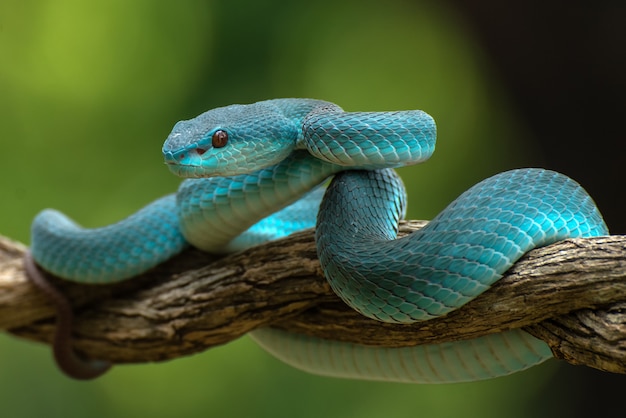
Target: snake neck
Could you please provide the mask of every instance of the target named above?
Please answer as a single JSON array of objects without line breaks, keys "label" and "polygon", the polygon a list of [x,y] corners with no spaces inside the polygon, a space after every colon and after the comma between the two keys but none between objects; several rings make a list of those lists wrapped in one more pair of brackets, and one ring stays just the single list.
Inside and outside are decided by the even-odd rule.
[{"label": "snake neck", "polygon": [[315,157],[347,168],[372,170],[412,165],[426,161],[434,153],[436,138],[436,125],[431,116],[419,110],[388,112],[345,112],[340,109],[321,106],[308,113],[302,121],[302,138],[299,144],[310,152]]},{"label": "snake neck", "polygon": [[260,220],[292,203],[325,181],[330,176],[343,169],[340,166],[314,158],[306,151],[300,150],[293,153],[279,164],[253,173],[222,178],[189,179],[182,183],[177,194],[181,232],[187,241],[197,248],[214,253],[222,253],[231,251],[230,243],[238,236]]},{"label": "snake neck", "polygon": [[[236,237],[260,220],[292,203],[337,172],[348,169],[365,169],[390,168],[417,163],[428,159],[434,150],[436,131],[434,122],[430,116],[420,111],[388,112],[345,112],[338,106],[328,102],[312,100],[280,99],[236,108],[238,117],[256,112],[278,116],[289,135],[279,134],[271,141],[262,141],[257,138],[255,147],[272,147],[285,151],[293,150],[287,158],[276,164],[250,173],[225,177],[187,180],[181,186],[177,195],[181,222],[181,230],[186,240],[196,247],[209,252],[227,252],[238,248],[231,244]],[[264,166],[263,152],[255,151],[247,161],[246,166]],[[217,118],[219,112],[202,115],[193,123],[207,126],[207,117]],[[232,136],[239,137],[242,144],[247,143],[244,134]],[[234,161],[227,170],[234,170],[239,165]],[[262,126],[268,125],[268,121],[263,120]],[[187,138],[187,142],[193,142],[193,138]],[[268,129],[255,129],[264,132]]]}]

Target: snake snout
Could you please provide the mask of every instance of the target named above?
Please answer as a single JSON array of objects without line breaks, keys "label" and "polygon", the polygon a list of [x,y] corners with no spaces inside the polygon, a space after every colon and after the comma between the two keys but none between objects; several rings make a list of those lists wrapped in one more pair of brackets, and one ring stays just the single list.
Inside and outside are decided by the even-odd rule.
[{"label": "snake snout", "polygon": [[163,151],[164,160],[166,164],[175,165],[190,165],[195,166],[201,164],[201,156],[207,152],[207,148],[195,147],[193,148],[187,148],[175,151]]}]

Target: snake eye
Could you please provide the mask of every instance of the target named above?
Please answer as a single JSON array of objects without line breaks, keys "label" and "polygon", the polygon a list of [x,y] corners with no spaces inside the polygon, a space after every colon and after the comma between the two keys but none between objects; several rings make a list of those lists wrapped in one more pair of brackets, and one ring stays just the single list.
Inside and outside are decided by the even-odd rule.
[{"label": "snake eye", "polygon": [[215,148],[219,148],[223,147],[227,144],[228,140],[228,133],[222,130],[218,130],[213,134],[212,139],[212,146]]}]

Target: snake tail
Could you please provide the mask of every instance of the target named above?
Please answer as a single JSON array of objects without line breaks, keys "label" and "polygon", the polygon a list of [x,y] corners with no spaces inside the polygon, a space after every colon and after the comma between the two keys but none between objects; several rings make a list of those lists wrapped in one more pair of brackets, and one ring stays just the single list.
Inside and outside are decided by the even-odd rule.
[{"label": "snake tail", "polygon": [[52,342],[53,356],[58,367],[65,375],[78,380],[88,380],[96,378],[104,374],[111,368],[112,364],[106,361],[85,358],[81,356],[74,350],[71,335],[73,327],[74,316],[71,304],[66,295],[57,289],[42,270],[41,271],[33,259],[31,252],[27,251],[24,257],[24,269],[29,280],[47,296],[55,304],[57,318],[55,331]]}]

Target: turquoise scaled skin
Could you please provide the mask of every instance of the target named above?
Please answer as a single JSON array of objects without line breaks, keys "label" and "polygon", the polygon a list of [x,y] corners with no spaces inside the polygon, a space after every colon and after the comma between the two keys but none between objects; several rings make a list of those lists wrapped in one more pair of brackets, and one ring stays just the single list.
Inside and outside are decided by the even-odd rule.
[{"label": "turquoise scaled skin", "polygon": [[[349,305],[366,316],[385,322],[407,323],[439,317],[463,305],[489,288],[528,250],[567,238],[605,235],[609,233],[592,199],[576,182],[560,174],[542,169],[517,169],[488,178],[461,195],[423,229],[404,238],[396,239],[398,221],[404,216],[405,190],[392,168],[424,162],[434,153],[436,129],[433,119],[422,111],[374,112],[345,112],[332,103],[309,99],[275,99],[248,105],[234,105],[211,110],[191,120],[178,122],[162,148],[165,160],[173,173],[190,179],[183,181],[177,194],[157,201],[117,224],[93,230],[84,230],[59,213],[47,210],[37,216],[32,227],[32,256],[41,267],[60,277],[83,283],[107,283],[128,279],[170,258],[189,244],[210,252],[235,251],[315,225],[319,260],[334,291]],[[268,328],[254,331],[252,337],[274,355],[297,368],[330,376],[408,382],[440,383],[477,380],[508,374],[538,364],[552,356],[547,345],[522,331],[514,330],[466,341],[405,348],[376,348],[306,337]],[[332,182],[326,192],[319,186],[332,176]]]}]

